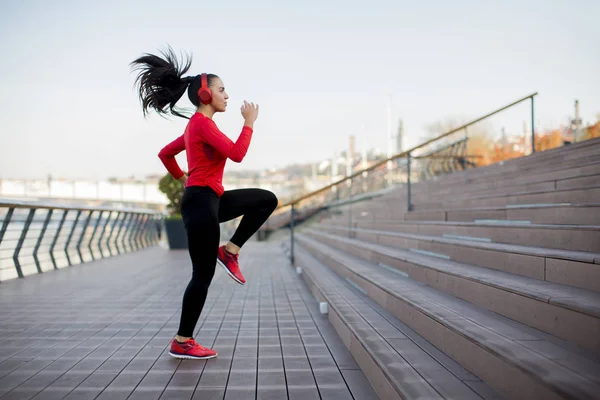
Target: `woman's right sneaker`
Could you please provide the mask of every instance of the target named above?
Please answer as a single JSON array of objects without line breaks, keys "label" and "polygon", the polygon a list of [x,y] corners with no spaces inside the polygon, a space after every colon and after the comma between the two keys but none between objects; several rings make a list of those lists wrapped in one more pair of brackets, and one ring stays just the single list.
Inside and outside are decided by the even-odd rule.
[{"label": "woman's right sneaker", "polygon": [[192,337],[182,344],[175,339],[172,340],[170,349],[169,354],[173,357],[181,359],[209,359],[217,357],[217,352],[211,349],[209,349],[198,344],[196,342]]},{"label": "woman's right sneaker", "polygon": [[239,254],[232,254],[227,251],[225,245],[223,245],[218,248],[217,262],[224,268],[231,278],[235,280],[238,283],[243,285],[246,281],[243,275],[240,270],[238,260]]}]

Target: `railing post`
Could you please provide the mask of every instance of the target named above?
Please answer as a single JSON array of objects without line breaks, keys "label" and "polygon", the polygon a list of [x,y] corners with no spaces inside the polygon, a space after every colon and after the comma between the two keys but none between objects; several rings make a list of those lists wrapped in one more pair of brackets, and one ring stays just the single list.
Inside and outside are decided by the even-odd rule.
[{"label": "railing post", "polygon": [[0,245],[7,230],[7,228],[12,217],[12,215],[14,211],[14,207],[9,207],[8,211],[4,219],[1,227],[0,228]]},{"label": "railing post", "polygon": [[407,208],[409,212],[412,211],[411,194],[411,154],[410,151],[407,155]]},{"label": "railing post", "polygon": [[159,221],[155,213],[150,218],[151,223],[147,232],[147,235],[146,240],[147,246],[153,246],[155,243],[155,239],[157,235],[157,227],[159,223]]},{"label": "railing post", "polygon": [[44,236],[48,225],[50,221],[53,214],[53,209],[49,209],[46,217],[43,224],[42,228],[35,246],[33,252],[33,256],[36,266],[38,273],[42,273],[41,265],[37,254],[41,245]]},{"label": "railing post", "polygon": [[69,254],[68,250],[68,246],[69,246],[78,223],[82,210],[78,210],[77,214],[67,240],[64,247],[65,254],[68,262],[68,265],[71,266],[72,264]]},{"label": "railing post", "polygon": [[32,221],[36,210],[35,208],[30,209],[22,231],[13,255],[13,259],[17,272],[19,279],[24,277],[18,257],[24,241]]},{"label": "railing post", "polygon": [[101,210],[94,225],[94,228],[88,244],[88,249],[90,253],[92,260],[96,260],[95,259],[92,248],[92,243],[99,226],[100,222],[105,211]]},{"label": "railing post", "polygon": [[165,223],[163,215],[160,215],[156,218],[158,218],[158,222],[157,229],[155,235],[155,244],[160,244],[160,242],[164,240],[166,233]]},{"label": "railing post", "polygon": [[138,250],[139,249],[137,239],[139,233],[141,228],[142,223],[143,225],[144,215],[142,214],[138,214],[136,218],[136,223],[134,226],[134,231],[132,236],[130,239],[130,246],[132,251]]},{"label": "railing post", "polygon": [[123,249],[125,253],[131,251],[130,238],[133,231],[133,228],[136,222],[137,218],[137,214],[131,212],[130,217],[130,218],[125,229],[125,231],[123,235],[122,243]]},{"label": "railing post", "polygon": [[[119,218],[121,217],[122,213],[121,211],[118,211],[117,215],[111,227],[111,229],[106,241],[107,249],[108,247],[109,256],[113,255],[112,249],[110,244],[111,238],[115,232],[115,228],[117,223],[119,222]],[[117,252],[118,254],[118,247],[117,242],[118,236],[122,227],[124,222],[124,218],[121,218],[119,228],[115,236],[114,243]]]},{"label": "railing post", "polygon": [[140,248],[146,248],[147,246],[147,241],[146,239],[149,228],[150,230],[151,224],[151,216],[148,214],[144,214],[144,220],[140,235],[138,238],[138,242],[140,243]]},{"label": "railing post", "polygon": [[133,251],[137,250],[137,244],[135,240],[137,236],[138,230],[139,227],[141,222],[142,216],[141,214],[135,214],[135,221],[132,226],[128,241],[130,251]]},{"label": "railing post", "polygon": [[[127,220],[127,223],[125,227],[125,230],[121,238],[121,244],[124,253],[126,252],[125,241],[131,225],[134,215],[133,213],[126,213],[123,221]],[[118,254],[122,253],[119,250],[118,245],[117,244],[117,248]],[[123,226],[123,224],[119,229],[119,235]]]},{"label": "railing post", "polygon": [[148,213],[146,221],[146,224],[142,238],[142,244],[143,248],[146,248],[150,246],[150,237],[152,230],[154,226],[154,222],[153,215]]},{"label": "railing post", "polygon": [[295,206],[293,203],[291,206],[290,231],[291,229],[291,242],[290,261],[292,266],[293,266],[295,262],[294,257],[294,228],[295,210]]},{"label": "railing post", "polygon": [[141,238],[140,239],[143,248],[145,248],[149,246],[150,238],[150,234],[153,228],[154,223],[153,218],[154,217],[150,214],[148,215],[147,216],[146,221],[143,233]]},{"label": "railing post", "polygon": [[104,254],[102,248],[102,240],[106,232],[107,226],[109,225],[113,212],[109,211],[107,216],[106,221],[103,226],[102,231],[100,235],[97,243],[101,259],[102,258],[104,258]]},{"label": "railing post", "polygon": [[134,242],[136,243],[136,250],[140,250],[139,249],[144,247],[143,237],[144,235],[148,219],[148,215],[146,214],[141,214],[141,222],[139,226],[138,227],[136,235]]},{"label": "railing post", "polygon": [[131,251],[137,250],[137,241],[136,241],[140,226],[143,219],[143,216],[140,214],[136,214],[136,217],[134,225],[132,227],[132,233],[130,236],[129,240],[129,244]]},{"label": "railing post", "polygon": [[535,153],[535,132],[534,113],[534,98],[532,95],[531,100],[531,145],[532,153]]},{"label": "railing post", "polygon": [[94,210],[90,210],[86,219],[81,233],[77,243],[77,252],[79,256],[81,264],[85,262],[84,261],[81,250],[81,247],[86,234],[87,229],[89,225],[89,223],[94,212]]},{"label": "railing post", "polygon": [[148,229],[147,244],[148,246],[155,245],[155,243],[157,236],[157,227],[160,222],[156,215],[155,214],[151,216],[151,224],[149,230]]},{"label": "railing post", "polygon": [[54,249],[55,247],[61,232],[69,210],[65,209],[63,212],[60,222],[52,242],[49,249],[50,256],[53,264],[54,269],[57,270],[58,268],[55,257],[54,256]]},{"label": "railing post", "polygon": [[1,245],[4,236],[13,214],[15,208],[14,207],[10,207],[3,222],[2,226],[0,229],[0,243]]}]

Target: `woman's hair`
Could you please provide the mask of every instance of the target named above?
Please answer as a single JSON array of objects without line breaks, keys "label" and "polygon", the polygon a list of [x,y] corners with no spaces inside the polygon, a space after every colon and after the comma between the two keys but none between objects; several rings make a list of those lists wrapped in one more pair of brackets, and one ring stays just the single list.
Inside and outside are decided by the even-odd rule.
[{"label": "woman's hair", "polygon": [[[187,88],[189,100],[197,107],[199,106],[198,92],[201,84],[200,75],[182,77],[189,69],[191,65],[191,57],[187,58],[184,64],[180,64],[171,48],[167,46],[167,50],[162,52],[163,58],[147,53],[132,62],[133,70],[140,70],[135,81],[139,88],[139,95],[142,105],[144,116],[146,116],[150,108],[154,109],[159,115],[163,116],[169,112],[174,115],[184,118],[189,119],[189,116],[182,114],[175,106]],[[207,74],[209,86],[217,76],[213,74]]]}]

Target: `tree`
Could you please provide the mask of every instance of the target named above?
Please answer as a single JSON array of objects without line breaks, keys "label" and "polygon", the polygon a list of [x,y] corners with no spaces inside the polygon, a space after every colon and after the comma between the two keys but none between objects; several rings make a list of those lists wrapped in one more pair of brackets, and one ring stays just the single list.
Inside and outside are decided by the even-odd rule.
[{"label": "tree", "polygon": [[595,138],[600,136],[600,114],[598,114],[598,122],[597,122],[593,125],[588,126],[585,130],[584,140]]},{"label": "tree", "polygon": [[425,136],[421,138],[423,142],[427,140],[431,139],[465,124],[467,122],[465,118],[456,116],[454,117],[446,117],[435,121],[425,126]]},{"label": "tree", "polygon": [[[493,147],[490,132],[492,132],[491,125],[487,122],[482,121],[477,123],[437,141],[431,144],[431,150],[443,148],[452,144],[466,137],[467,143],[466,155],[470,161],[474,162],[477,166],[481,166],[490,164],[490,154]],[[422,140],[424,142],[451,131],[467,123],[466,118],[462,117],[449,117],[435,121],[425,127],[426,133]]]},{"label": "tree", "polygon": [[556,129],[551,131],[547,131],[541,134],[535,134],[535,151],[543,151],[559,147],[563,145],[563,141],[561,131],[558,129]]},{"label": "tree", "polygon": [[526,156],[526,146],[527,148],[526,140],[524,135],[520,135],[518,136],[507,137],[506,143],[502,138],[492,144],[490,153],[487,162],[492,164],[511,159]]}]

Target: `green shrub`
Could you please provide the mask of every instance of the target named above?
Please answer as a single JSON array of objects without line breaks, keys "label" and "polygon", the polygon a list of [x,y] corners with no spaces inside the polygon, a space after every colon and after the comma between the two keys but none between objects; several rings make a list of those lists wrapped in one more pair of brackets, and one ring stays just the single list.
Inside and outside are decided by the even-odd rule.
[{"label": "green shrub", "polygon": [[181,219],[181,199],[183,195],[185,189],[183,183],[173,178],[169,172],[159,181],[159,190],[164,193],[169,201],[167,208],[169,215],[166,219]]}]

